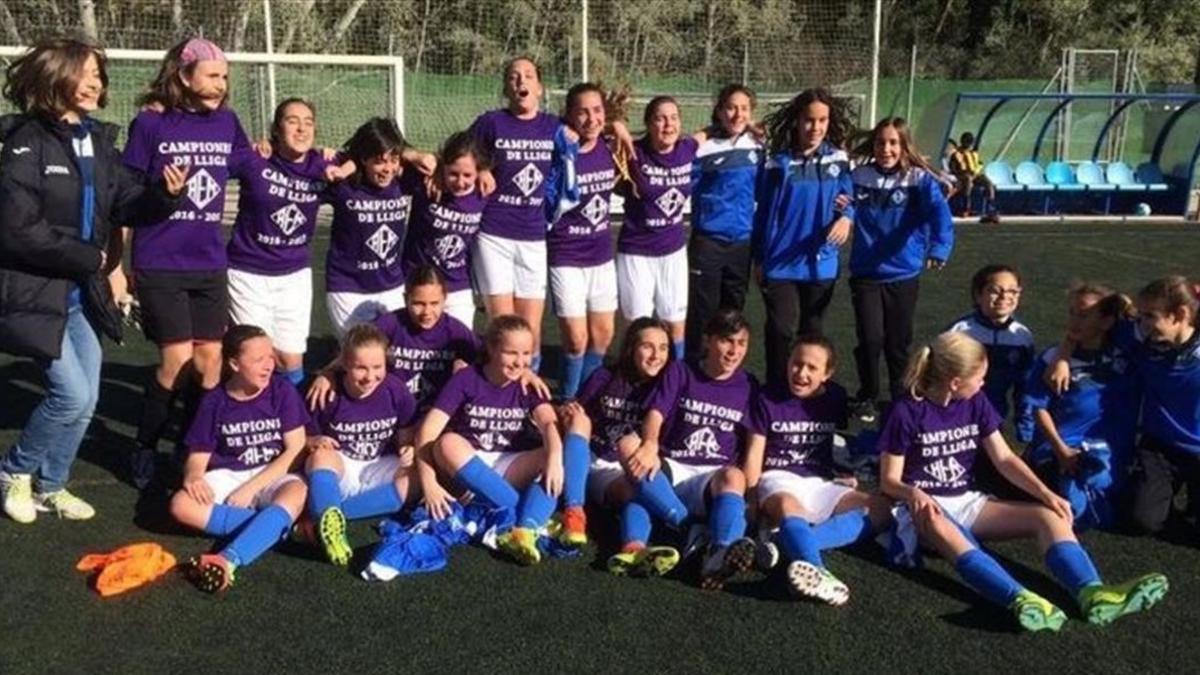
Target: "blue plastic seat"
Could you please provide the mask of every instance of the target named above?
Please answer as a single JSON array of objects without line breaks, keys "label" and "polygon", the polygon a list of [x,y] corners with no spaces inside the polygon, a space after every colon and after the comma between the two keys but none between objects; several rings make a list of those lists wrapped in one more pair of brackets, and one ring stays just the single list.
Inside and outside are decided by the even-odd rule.
[{"label": "blue plastic seat", "polygon": [[1169,187],[1165,180],[1159,167],[1153,163],[1148,162],[1139,165],[1135,174],[1138,182],[1145,185],[1147,190],[1152,191],[1167,191]]},{"label": "blue plastic seat", "polygon": [[1106,175],[1108,183],[1115,185],[1118,191],[1127,192],[1138,192],[1146,190],[1146,186],[1138,182],[1138,181],[1130,167],[1124,162],[1119,161],[1109,163],[1106,171]]},{"label": "blue plastic seat", "polygon": [[1117,186],[1107,181],[1103,170],[1094,162],[1086,161],[1079,164],[1076,170],[1076,176],[1079,183],[1085,186],[1088,191],[1105,192],[1117,190]]},{"label": "blue plastic seat", "polygon": [[1054,161],[1049,164],[1045,171],[1045,176],[1046,182],[1054,186],[1058,191],[1081,191],[1085,190],[1085,186],[1076,182],[1075,175],[1071,168],[1066,162],[1058,161]]},{"label": "blue plastic seat", "polygon": [[997,191],[1020,191],[1025,189],[1023,185],[1018,184],[1014,179],[1012,169],[1006,162],[997,160],[988,163],[984,169],[984,174],[991,182]]},{"label": "blue plastic seat", "polygon": [[1031,161],[1023,161],[1016,166],[1015,177],[1016,181],[1030,191],[1054,191],[1056,187],[1046,182],[1042,167],[1036,163]]}]

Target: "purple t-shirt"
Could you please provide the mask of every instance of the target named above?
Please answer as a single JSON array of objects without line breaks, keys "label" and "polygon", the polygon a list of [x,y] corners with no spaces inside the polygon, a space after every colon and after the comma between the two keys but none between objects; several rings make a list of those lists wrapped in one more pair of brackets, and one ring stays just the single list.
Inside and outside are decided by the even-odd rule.
[{"label": "purple t-shirt", "polygon": [[267,161],[251,149],[233,154],[229,174],[240,181],[238,212],[227,250],[230,267],[258,274],[275,276],[289,274],[309,267],[310,244],[314,232],[321,194],[325,187],[323,172],[329,164],[320,151],[311,150],[297,162],[286,161],[277,152]]},{"label": "purple t-shirt", "polygon": [[191,453],[212,453],[207,466],[208,471],[220,469],[244,470],[265,466],[284,451],[283,435],[307,424],[309,418],[302,399],[294,386],[280,376],[273,376],[265,389],[252,399],[243,401],[232,398],[222,385],[203,396],[184,442]]},{"label": "purple t-shirt", "polygon": [[413,204],[413,195],[424,189],[423,178],[410,168],[385,188],[379,188],[366,182],[344,181],[326,191],[325,200],[332,204],[334,213],[331,228],[331,241],[326,258],[327,292],[377,293],[400,288],[405,282],[400,256]]},{"label": "purple t-shirt", "polygon": [[454,317],[444,313],[431,328],[424,330],[415,324],[404,309],[380,315],[373,323],[388,337],[388,369],[397,375],[420,404],[421,411],[426,410],[434,397],[451,377],[454,360],[461,360],[469,364],[474,362],[480,350],[478,339],[472,331]]},{"label": "purple t-shirt", "polygon": [[618,460],[616,445],[619,439],[640,429],[644,415],[645,403],[655,384],[655,380],[649,380],[635,386],[608,367],[601,367],[595,371],[581,387],[576,400],[584,409],[592,423],[591,448],[596,457],[610,461]]},{"label": "purple t-shirt", "polygon": [[730,465],[736,463],[744,435],[751,401],[757,396],[757,382],[741,367],[729,379],[717,380],[709,377],[696,365],[675,361],[666,367],[646,404],[646,411],[656,410],[663,415],[665,422],[659,445],[663,456],[689,465],[710,466]]},{"label": "purple t-shirt", "polygon": [[479,230],[486,201],[477,190],[464,196],[455,196],[445,192],[440,202],[431,201],[424,191],[418,191],[414,198],[414,212],[403,250],[402,263],[406,275],[421,265],[431,265],[437,268],[445,278],[448,292],[470,289],[471,285],[469,263],[470,246]]},{"label": "purple t-shirt", "polygon": [[652,151],[648,137],[635,142],[635,152],[629,167],[633,190],[626,189],[625,216],[618,242],[618,250],[623,253],[644,256],[662,256],[679,250],[685,246],[684,210],[691,193],[691,173],[698,146],[694,138],[682,136],[670,152],[660,153]]},{"label": "purple t-shirt", "polygon": [[249,149],[249,142],[235,113],[226,107],[201,113],[173,109],[165,112],[141,111],[131,123],[123,157],[126,166],[143,174],[148,181],[158,181],[165,165],[172,164],[189,166],[185,196],[178,209],[165,220],[134,228],[132,247],[132,265],[135,270],[213,272],[226,270],[227,264],[221,224],[225,203],[225,188],[229,173],[228,162],[232,154]]},{"label": "purple t-shirt", "polygon": [[551,267],[592,267],[604,264],[613,259],[613,248],[609,214],[610,198],[616,182],[616,172],[611,150],[600,140],[590,152],[580,154],[576,161],[576,173],[581,195],[580,205],[563,214],[547,235],[548,260]]},{"label": "purple t-shirt", "polygon": [[982,449],[981,441],[999,428],[1003,422],[982,391],[969,399],[952,401],[944,407],[925,399],[905,398],[894,405],[881,432],[877,447],[881,453],[905,456],[902,482],[933,495],[951,496],[963,494],[972,488],[974,463],[978,452]]},{"label": "purple t-shirt", "polygon": [[543,210],[545,178],[550,168],[554,146],[554,138],[560,124],[559,119],[542,111],[530,120],[519,119],[505,108],[487,112],[478,117],[469,131],[491,156],[496,187],[486,206],[482,222],[482,232],[512,240],[535,241],[545,240],[546,222]]},{"label": "purple t-shirt", "polygon": [[356,399],[348,396],[340,377],[336,387],[337,396],[323,410],[316,412],[308,425],[308,435],[320,435],[334,438],[339,443],[339,452],[346,457],[360,461],[371,461],[385,455],[396,455],[398,450],[394,440],[400,429],[410,426],[415,422],[416,403],[403,382],[396,376],[389,373],[374,391],[362,398]]},{"label": "purple t-shirt", "polygon": [[536,446],[530,444],[531,413],[536,408],[546,402],[531,390],[524,394],[520,382],[510,382],[502,386],[496,386],[487,379],[482,366],[472,366],[455,372],[436,397],[433,408],[446,413],[450,418],[445,431],[460,434],[476,449],[483,451],[506,452],[529,450]]},{"label": "purple t-shirt", "polygon": [[802,476],[832,478],[836,473],[833,461],[833,436],[836,429],[845,427],[847,422],[847,395],[845,389],[833,382],[826,382],[823,394],[807,398],[798,398],[786,388],[770,388],[754,403],[748,424],[750,433],[764,436],[766,440],[763,464],[763,470],[783,470]]}]

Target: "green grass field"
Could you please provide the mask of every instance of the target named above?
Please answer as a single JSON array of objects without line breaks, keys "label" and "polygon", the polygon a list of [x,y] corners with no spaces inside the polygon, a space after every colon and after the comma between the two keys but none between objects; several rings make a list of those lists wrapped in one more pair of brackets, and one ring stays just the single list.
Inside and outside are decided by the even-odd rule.
[{"label": "green grass field", "polygon": [[[107,346],[99,413],[74,472],[72,489],[95,504],[100,514],[88,524],[42,519],[28,527],[0,518],[0,673],[401,671],[816,672],[1190,672],[1200,653],[1190,629],[1200,621],[1200,555],[1193,535],[1176,535],[1172,541],[1093,533],[1084,536],[1102,571],[1112,581],[1154,569],[1170,575],[1173,591],[1154,611],[1100,630],[1081,622],[1070,600],[1046,574],[1031,542],[1004,543],[994,548],[1020,579],[1067,609],[1072,619],[1060,635],[1018,635],[1008,613],[984,604],[956,580],[947,564],[932,560],[925,571],[909,573],[886,568],[872,549],[829,553],[827,563],[851,588],[851,602],[840,610],[789,600],[781,578],[748,577],[731,583],[726,592],[709,595],[675,577],[654,581],[617,579],[602,570],[613,539],[601,536],[580,559],[521,569],[478,549],[455,549],[447,571],[372,586],[321,561],[315,552],[287,545],[239,573],[238,585],[222,597],[205,596],[174,575],[124,596],[102,601],[72,567],[80,555],[143,540],[158,541],[181,558],[209,548],[209,541],[169,525],[157,500],[140,503],[122,468],[140,409],[141,385],[155,352],[137,335],[122,346]],[[1035,226],[960,227],[958,247],[946,271],[925,276],[918,314],[918,339],[927,338],[968,308],[967,281],[975,268],[993,260],[1014,263],[1025,271],[1021,315],[1044,346],[1054,342],[1064,322],[1064,290],[1072,278],[1100,279],[1131,291],[1154,275],[1195,271],[1197,233],[1193,226]],[[38,396],[38,372],[29,362],[0,357],[0,448],[11,444]],[[845,357],[854,345],[849,293],[842,283],[830,313],[828,330]],[[324,308],[318,299],[312,362],[325,358],[331,349]],[[352,532],[363,560],[374,537],[367,525],[357,523]],[[747,310],[757,331],[762,324],[761,300],[753,293]],[[749,356],[749,369],[761,374],[763,351],[757,338]],[[555,361],[556,332],[547,321],[548,360]],[[856,376],[850,366],[837,379],[853,390]]]}]

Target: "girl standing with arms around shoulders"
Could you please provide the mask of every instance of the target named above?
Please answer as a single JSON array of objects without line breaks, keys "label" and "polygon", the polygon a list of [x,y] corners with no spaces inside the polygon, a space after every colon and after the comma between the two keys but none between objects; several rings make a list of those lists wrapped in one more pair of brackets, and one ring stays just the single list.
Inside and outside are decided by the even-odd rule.
[{"label": "girl standing with arms around shoulders", "polygon": [[184,187],[187,169],[165,164],[154,177],[153,186],[123,167],[114,143],[117,127],[92,120],[90,115],[106,104],[107,77],[105,53],[94,45],[72,39],[52,38],[40,42],[8,66],[3,96],[21,112],[0,153],[0,335],[0,351],[36,359],[46,375],[46,395],[26,421],[15,444],[0,458],[0,486],[4,493],[4,511],[18,523],[32,523],[40,509],[74,521],[94,516],[94,508],[65,489],[71,467],[97,406],[102,358],[100,335],[121,339],[121,322],[106,275],[121,261],[106,254],[114,228],[122,224],[158,221],[172,211]]},{"label": "girl standing with arms around shoulders", "polygon": [[569,400],[575,397],[581,383],[601,364],[613,338],[617,300],[617,286],[609,206],[617,175],[613,154],[603,134],[607,125],[605,92],[595,84],[584,83],[573,86],[567,93],[563,120],[579,137],[578,153],[574,160],[576,181],[579,189],[579,203],[553,222],[547,236],[551,289],[563,344],[562,398]]},{"label": "girl standing with arms around shoulders", "polygon": [[684,220],[684,208],[691,194],[691,173],[698,146],[696,138],[682,135],[679,105],[670,96],[657,96],[648,103],[644,112],[646,135],[634,143],[632,156],[627,159],[627,170],[622,172],[629,178],[618,187],[626,200],[624,222],[618,239],[616,265],[619,303],[626,322],[645,316],[655,316],[667,322],[671,328],[672,349],[675,359],[683,359],[685,324],[688,311],[688,269]]},{"label": "girl standing with arms around shoulders", "polygon": [[[908,551],[915,551],[916,543],[901,536],[914,529],[918,538],[953,563],[962,580],[988,600],[1013,612],[1023,629],[1057,631],[1067,619],[1063,611],[1021,585],[980,547],[978,540],[1034,537],[1052,575],[1073,595],[1089,623],[1104,625],[1122,616],[1149,608],[1163,598],[1168,586],[1164,575],[1150,574],[1117,586],[1104,585],[1087,552],[1079,544],[1072,529],[1070,505],[1039,481],[1027,464],[1013,453],[999,431],[1001,420],[981,390],[989,365],[983,346],[965,334],[947,331],[913,354],[905,380],[911,395],[893,405],[879,437],[881,490],[900,503],[897,530]],[[1034,503],[1003,501],[976,490],[973,470],[982,449],[1003,476],[1034,499]]]},{"label": "girl standing with arms around shoulders", "polygon": [[218,45],[198,37],[181,42],[168,51],[158,73],[140,102],[146,106],[131,123],[123,157],[126,166],[150,178],[158,175],[166,165],[189,167],[186,198],[169,218],[133,230],[132,259],[135,289],[142,308],[142,322],[147,338],[158,346],[160,362],[147,386],[137,437],[138,457],[154,457],[177,392],[184,394],[185,429],[203,393],[217,386],[221,368],[221,340],[227,325],[229,312],[226,250],[222,229],[230,156],[251,149],[236,114],[228,106],[228,63]]},{"label": "girl standing with arms around shoulders", "polygon": [[492,160],[496,188],[485,207],[480,234],[475,240],[471,258],[474,279],[484,300],[488,317],[515,314],[525,319],[533,330],[533,371],[540,367],[540,332],[546,292],[547,267],[544,186],[556,144],[565,142],[562,125],[556,117],[539,109],[543,88],[538,67],[532,59],[518,56],[507,63],[504,70],[504,93],[508,107],[487,112],[476,119],[469,130]]},{"label": "girl standing with arms around shoulders", "polygon": [[404,307],[404,273],[401,262],[402,245],[412,212],[414,195],[425,191],[424,179],[413,166],[406,166],[403,157],[408,145],[393,119],[378,117],[364,122],[346,144],[345,153],[356,166],[355,174],[326,192],[325,199],[334,206],[330,245],[326,257],[326,305],[335,330],[340,337],[354,324],[372,322],[377,316]]},{"label": "girl standing with arms around shoulders", "polygon": [[831,300],[839,269],[838,248],[848,240],[854,215],[852,204],[840,209],[836,203],[838,196],[853,197],[849,159],[844,147],[852,131],[843,102],[824,89],[807,89],[766,118],[770,155],[759,176],[752,244],[753,275],[762,290],[767,316],[765,332],[767,382],[783,387],[787,378],[787,366],[792,340],[799,334],[821,334],[823,316]]},{"label": "girl standing with arms around shoulders", "polygon": [[686,337],[688,355],[696,354],[701,344],[703,328],[713,313],[722,308],[743,309],[750,275],[750,245],[755,206],[755,188],[765,153],[760,131],[752,120],[757,98],[752,90],[742,84],[731,84],[721,88],[712,111],[711,125],[704,130],[695,158],[694,175],[698,180],[693,188],[692,236],[688,245],[689,291]]},{"label": "girl standing with arms around shoulders", "polygon": [[926,269],[941,269],[949,258],[955,235],[950,211],[934,173],[915,148],[908,125],[902,118],[886,118],[878,123],[852,154],[860,164],[852,173],[854,208],[854,234],[850,258],[850,283],[858,343],[854,353],[860,382],[856,414],[865,422],[874,421],[881,391],[879,356],[882,351],[887,365],[891,401],[904,396],[903,375],[911,342],[921,272]]},{"label": "girl standing with arms around shoulders", "polygon": [[309,420],[299,393],[285,378],[275,375],[274,348],[264,331],[256,326],[234,325],[223,338],[222,353],[226,375],[222,385],[205,395],[186,437],[188,452],[182,487],[171,500],[170,512],[177,521],[218,538],[233,537],[218,553],[201,555],[188,562],[186,572],[198,588],[211,594],[231,587],[237,570],[252,563],[281,540],[304,508],[307,490],[302,477],[289,472],[306,445],[305,426]]}]

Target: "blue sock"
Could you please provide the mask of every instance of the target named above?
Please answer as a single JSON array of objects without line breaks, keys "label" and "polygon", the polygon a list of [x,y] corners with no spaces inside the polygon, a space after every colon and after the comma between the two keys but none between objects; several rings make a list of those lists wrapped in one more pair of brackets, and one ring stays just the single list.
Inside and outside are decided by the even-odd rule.
[{"label": "blue sock", "polygon": [[287,380],[294,386],[299,387],[303,382],[305,376],[305,372],[302,366],[295,369],[286,370],[282,373]]},{"label": "blue sock", "polygon": [[743,535],[746,527],[745,516],[745,501],[742,495],[727,492],[717,495],[712,502],[712,511],[709,518],[710,531],[715,544],[719,546],[727,546]]},{"label": "blue sock", "polygon": [[257,514],[253,509],[231,506],[223,504],[214,504],[209,519],[204,528],[205,533],[219,537],[226,536],[236,531]]},{"label": "blue sock", "polygon": [[674,359],[678,361],[684,359],[685,355],[685,341],[679,341],[677,342],[672,342],[671,348]]},{"label": "blue sock", "polygon": [[563,354],[563,370],[560,393],[563,399],[569,400],[575,398],[581,383],[584,364],[584,359],[583,355],[577,355]]},{"label": "blue sock", "polygon": [[588,439],[576,433],[571,433],[566,435],[564,442],[563,456],[565,479],[564,477],[563,496],[566,507],[583,506],[585,501],[587,480],[590,467],[590,451]]},{"label": "blue sock", "polygon": [[518,510],[517,527],[534,529],[542,527],[554,512],[557,505],[557,500],[551,497],[544,489],[539,481],[535,480],[522,494]]},{"label": "blue sock", "polygon": [[649,513],[645,507],[635,501],[631,501],[626,503],[622,509],[620,524],[620,538],[623,546],[632,543],[647,544],[650,536],[652,527]]},{"label": "blue sock", "polygon": [[255,515],[240,533],[220,553],[237,567],[246,566],[251,564],[272,547],[287,533],[292,522],[290,514],[279,505],[271,505]]},{"label": "blue sock", "polygon": [[995,559],[977,547],[961,555],[955,562],[956,570],[965,583],[986,599],[1002,607],[1008,607],[1023,588],[1008,572],[1003,569]]},{"label": "blue sock", "polygon": [[477,457],[472,457],[455,475],[456,480],[475,494],[498,507],[515,509],[519,500],[519,496],[515,489],[501,476]]},{"label": "blue sock", "polygon": [[540,367],[542,362],[542,358],[540,352],[532,356],[531,363],[531,370],[536,374],[540,371]]},{"label": "blue sock", "polygon": [[1087,552],[1076,541],[1060,541],[1050,546],[1045,555],[1045,562],[1054,577],[1077,598],[1082,589],[1088,586],[1101,583],[1099,574]]},{"label": "blue sock", "polygon": [[314,522],[318,521],[321,515],[329,508],[340,506],[342,502],[338,475],[331,469],[316,469],[309,476],[309,492],[308,513]]},{"label": "blue sock", "polygon": [[778,535],[781,550],[789,560],[802,560],[823,568],[823,561],[820,553],[821,549],[816,540],[813,526],[801,518],[793,516],[783,518]]},{"label": "blue sock", "polygon": [[586,382],[593,372],[603,365],[604,354],[588,350],[585,353],[583,359],[583,367],[581,375],[581,383]]},{"label": "blue sock", "polygon": [[667,523],[672,527],[677,528],[684,522],[688,515],[686,507],[675,492],[665,474],[660,470],[653,479],[643,479],[638,485],[635,500],[645,507],[653,516]]},{"label": "blue sock", "polygon": [[355,520],[397,513],[404,507],[404,497],[399,492],[393,482],[389,482],[358,494],[345,500],[342,505],[345,517],[349,520]]},{"label": "blue sock", "polygon": [[840,514],[835,515],[820,524],[811,526],[817,546],[820,550],[836,549],[856,542],[865,535],[869,535],[872,531],[871,523],[865,509],[857,509]]}]

